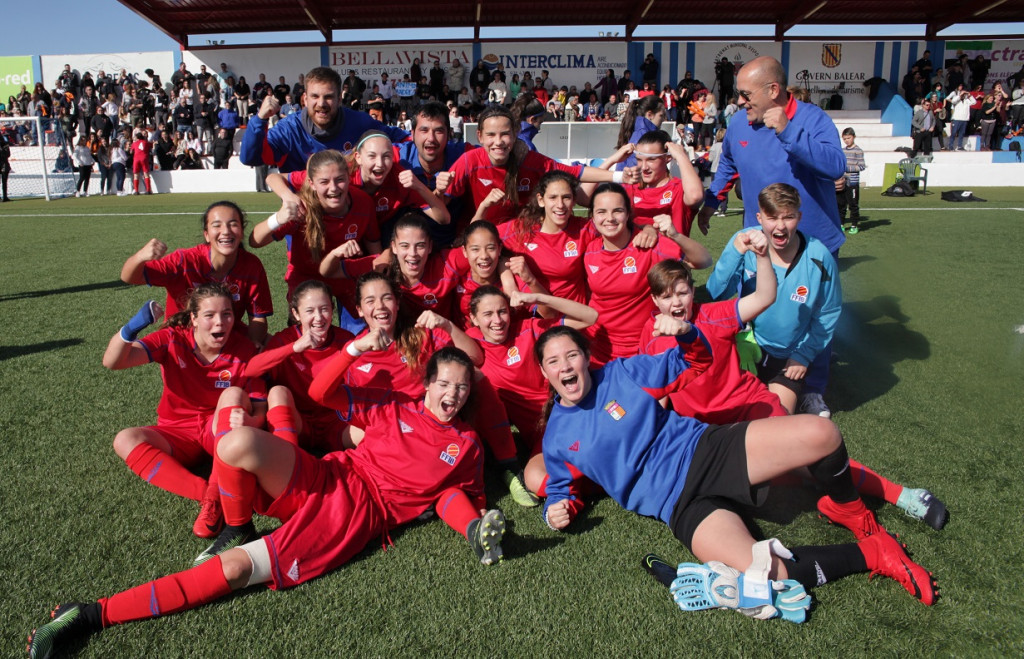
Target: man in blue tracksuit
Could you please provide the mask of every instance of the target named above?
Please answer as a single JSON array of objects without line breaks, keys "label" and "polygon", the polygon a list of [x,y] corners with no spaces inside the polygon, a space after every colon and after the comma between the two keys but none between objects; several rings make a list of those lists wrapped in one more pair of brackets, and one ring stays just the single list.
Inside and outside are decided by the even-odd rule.
[{"label": "man in blue tracksuit", "polygon": [[266,97],[257,115],[250,119],[240,147],[240,160],[248,166],[270,165],[278,167],[283,174],[304,169],[310,155],[326,149],[334,149],[344,152],[351,151],[365,130],[376,129],[385,132],[393,142],[402,142],[408,139],[408,134],[398,128],[386,126],[364,113],[340,107],[341,80],[336,71],[326,67],[316,67],[307,74],[304,107],[301,112],[288,115],[267,131],[267,119],[280,113],[280,105],[272,94]]},{"label": "man in blue tracksuit", "polygon": [[[753,60],[741,69],[737,78],[737,92],[741,108],[727,129],[717,173],[705,197],[705,204],[698,217],[698,225],[706,235],[711,216],[737,178],[745,199],[753,200],[763,188],[773,183],[786,183],[796,188],[802,201],[801,232],[820,241],[837,261],[839,249],[845,241],[835,199],[834,181],[845,173],[846,161],[836,127],[828,116],[816,106],[799,102],[787,93],[785,69],[772,57],[761,57]],[[800,410],[827,416],[831,414],[821,398],[827,383],[831,347],[820,352],[808,373]],[[744,212],[744,228],[757,227],[757,205],[747,202]]]}]

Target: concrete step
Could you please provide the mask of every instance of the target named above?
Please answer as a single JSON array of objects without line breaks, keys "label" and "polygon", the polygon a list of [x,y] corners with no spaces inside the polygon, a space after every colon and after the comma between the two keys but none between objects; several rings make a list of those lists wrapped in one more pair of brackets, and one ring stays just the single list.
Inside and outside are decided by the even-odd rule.
[{"label": "concrete step", "polygon": [[842,110],[836,111],[830,110],[825,112],[836,122],[851,121],[855,121],[859,123],[881,123],[881,111],[877,110]]}]

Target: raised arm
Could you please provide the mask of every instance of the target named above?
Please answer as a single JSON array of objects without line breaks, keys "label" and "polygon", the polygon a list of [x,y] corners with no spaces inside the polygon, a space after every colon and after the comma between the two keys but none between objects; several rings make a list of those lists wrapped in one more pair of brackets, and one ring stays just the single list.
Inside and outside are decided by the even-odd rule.
[{"label": "raised arm", "polygon": [[756,257],[756,275],[754,292],[741,298],[738,302],[738,313],[741,322],[746,323],[758,316],[775,302],[777,294],[777,280],[768,250],[768,240],[764,233],[758,230],[738,233],[734,240],[734,245],[739,252],[741,242],[743,247],[741,254],[746,251],[752,251]]},{"label": "raised arm", "polygon": [[682,261],[692,270],[706,269],[712,265],[712,258],[708,250],[700,243],[675,229],[671,216],[667,214],[661,214],[653,218],[654,225],[658,231],[677,244],[683,252]]},{"label": "raised arm", "polygon": [[391,342],[383,331],[378,329],[348,343],[343,350],[329,360],[322,370],[314,377],[308,392],[311,398],[320,404],[335,410],[348,410],[351,401],[348,391],[342,385],[345,373],[354,361],[365,352],[383,350]]},{"label": "raised arm", "polygon": [[598,312],[591,307],[577,302],[547,294],[523,293],[517,291],[511,295],[510,305],[515,308],[525,305],[542,305],[564,316],[566,325],[578,329],[583,329],[596,323],[598,318]]},{"label": "raised arm", "polygon": [[450,336],[454,345],[467,354],[475,366],[481,366],[485,360],[478,342],[468,336],[458,327],[448,319],[430,310],[421,313],[416,322],[416,326],[428,330],[439,328]]},{"label": "raised arm", "polygon": [[128,258],[122,268],[121,279],[125,284],[140,285],[147,283],[144,276],[144,266],[146,262],[157,260],[163,257],[167,251],[167,245],[158,239],[153,237],[137,252]]},{"label": "raised arm", "polygon": [[163,308],[157,303],[151,300],[143,304],[137,313],[116,333],[112,336],[104,353],[102,361],[104,367],[111,370],[121,370],[145,364],[150,361],[149,352],[136,339],[139,333],[158,319],[163,315]]},{"label": "raised arm", "polygon": [[398,177],[400,184],[405,188],[413,190],[429,207],[424,213],[438,224],[445,225],[450,223],[450,215],[448,210],[442,199],[436,195],[425,185],[417,178],[411,170],[403,170]]}]

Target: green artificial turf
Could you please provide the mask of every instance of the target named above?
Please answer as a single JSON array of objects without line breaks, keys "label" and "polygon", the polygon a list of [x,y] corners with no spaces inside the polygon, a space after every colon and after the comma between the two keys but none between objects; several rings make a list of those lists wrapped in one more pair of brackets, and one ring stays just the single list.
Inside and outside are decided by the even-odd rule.
[{"label": "green artificial turf", "polygon": [[[624,511],[602,498],[566,534],[548,531],[536,509],[521,509],[493,482],[490,495],[510,520],[503,565],[487,568],[476,563],[465,541],[437,520],[393,531],[394,546],[383,553],[378,542],[337,572],[284,593],[255,588],[196,611],[108,630],[73,648],[84,656],[650,656],[935,656],[1020,656],[1024,649],[1024,603],[1018,582],[1024,572],[1024,480],[1021,467],[1024,346],[1024,269],[1016,239],[1024,228],[1024,188],[975,189],[987,204],[949,204],[935,194],[907,199],[881,198],[878,188],[864,191],[862,231],[844,245],[840,264],[845,301],[827,400],[855,458],[899,482],[930,489],[950,506],[951,522],[940,533],[875,500],[880,520],[908,544],[916,560],[937,574],[943,596],[935,607],[923,607],[892,580],[857,575],[814,590],[815,605],[805,625],[750,620],[732,612],[681,613],[638,563],[651,550],[674,562],[693,560],[663,524]],[[100,358],[110,336],[150,297],[162,299],[162,291],[124,285],[118,280],[121,263],[153,236],[178,249],[200,240],[199,213],[219,195],[172,195],[26,201],[0,205],[0,429],[0,654],[13,657],[23,650],[25,636],[59,601],[95,599],[190,565],[205,543],[189,532],[198,506],[143,483],[111,451],[112,437],[123,427],[153,424],[161,386],[156,365],[114,373],[101,368]],[[816,519],[812,492],[780,487],[773,494],[773,512],[759,526],[791,546],[851,541],[849,532]],[[271,331],[284,327],[283,245],[260,249],[276,299]],[[740,224],[736,202],[729,218],[715,218],[706,243],[715,257]],[[257,223],[277,207],[271,195],[232,194]],[[273,529],[276,521],[259,518],[260,530]]]}]

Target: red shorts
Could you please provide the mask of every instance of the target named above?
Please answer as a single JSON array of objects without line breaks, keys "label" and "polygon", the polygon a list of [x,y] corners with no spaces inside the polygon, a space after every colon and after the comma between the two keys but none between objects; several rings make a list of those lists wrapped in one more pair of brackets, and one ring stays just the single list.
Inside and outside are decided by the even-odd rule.
[{"label": "red shorts", "polygon": [[133,173],[149,173],[151,170],[151,164],[150,159],[146,158],[147,159],[137,159],[133,160]]},{"label": "red shorts", "polygon": [[212,415],[201,425],[192,422],[178,423],[161,423],[147,428],[156,431],[171,445],[171,455],[183,465],[187,467],[200,462],[204,459],[212,456],[214,448],[213,423]]},{"label": "red shorts", "polygon": [[255,502],[256,511],[280,519],[285,523],[264,538],[271,559],[272,571],[271,589],[280,589],[294,586],[329,572],[350,560],[375,538],[380,538],[385,532],[385,521],[363,480],[355,474],[348,452],[336,452],[317,458],[295,447],[296,462],[288,488],[276,499],[270,502],[268,496]]},{"label": "red shorts", "polygon": [[342,435],[348,424],[339,417],[336,411],[331,410],[314,416],[302,415],[302,430],[299,437],[299,443],[301,447],[324,452],[343,450]]}]

